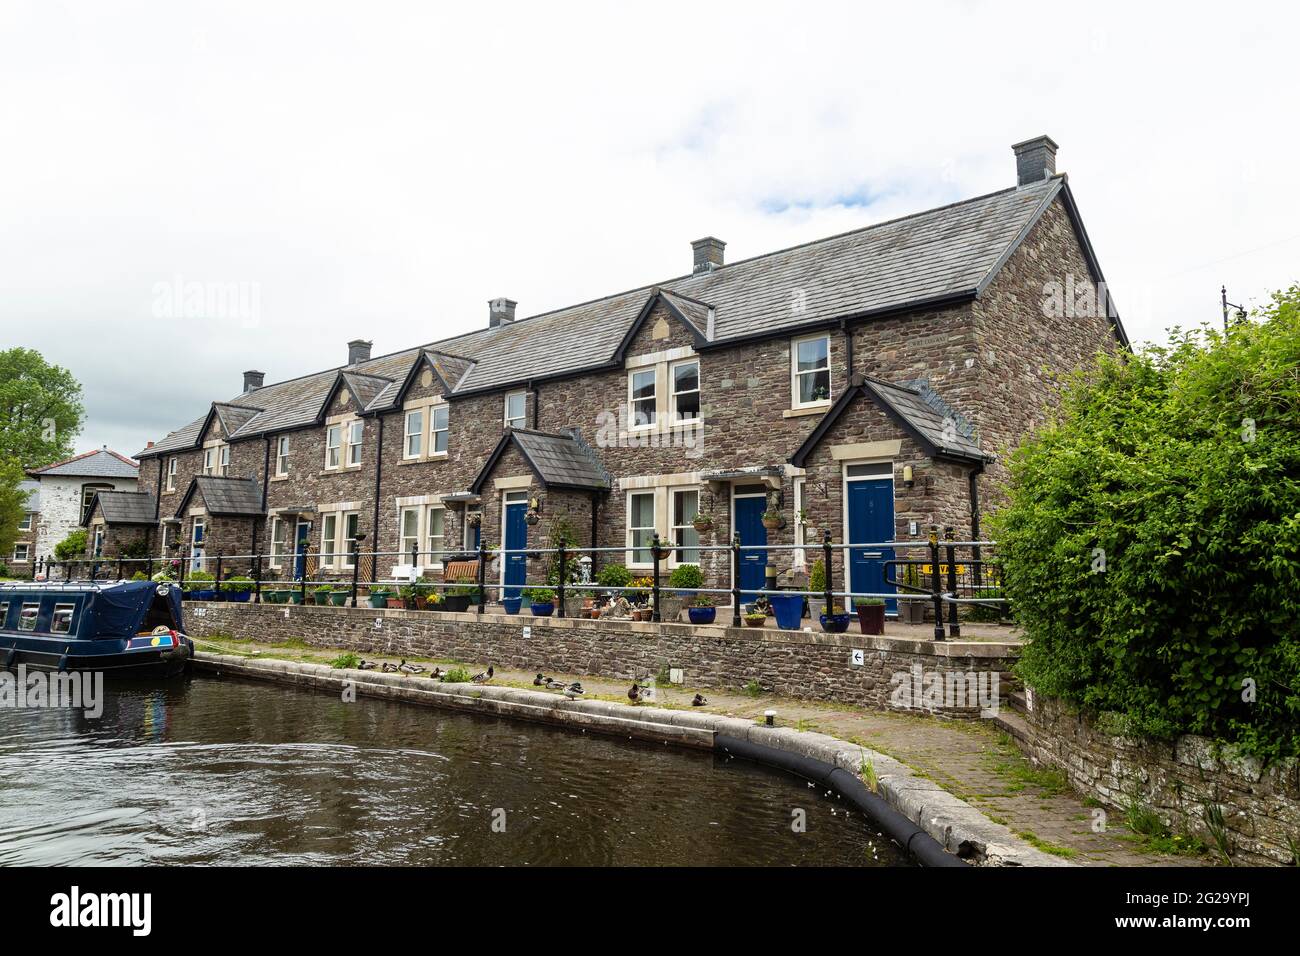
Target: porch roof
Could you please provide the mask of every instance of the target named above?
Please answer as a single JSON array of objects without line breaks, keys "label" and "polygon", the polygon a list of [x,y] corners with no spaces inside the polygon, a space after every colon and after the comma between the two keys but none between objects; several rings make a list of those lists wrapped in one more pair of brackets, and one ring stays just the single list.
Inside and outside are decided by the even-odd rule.
[{"label": "porch roof", "polygon": [[102,491],[97,493],[86,515],[83,525],[88,525],[95,514],[100,513],[108,525],[152,525],[156,522],[154,498],[146,492]]},{"label": "porch roof", "polygon": [[260,483],[253,479],[199,475],[192,480],[176,511],[177,517],[182,517],[196,493],[200,496],[208,513],[215,516],[254,517],[264,515],[265,511],[262,504]]},{"label": "porch roof", "polygon": [[527,429],[508,428],[470,488],[471,493],[479,494],[495,466],[510,445],[514,444],[543,485],[550,488],[605,491],[611,487],[611,479],[591,449],[576,432],[565,434],[544,432]]}]

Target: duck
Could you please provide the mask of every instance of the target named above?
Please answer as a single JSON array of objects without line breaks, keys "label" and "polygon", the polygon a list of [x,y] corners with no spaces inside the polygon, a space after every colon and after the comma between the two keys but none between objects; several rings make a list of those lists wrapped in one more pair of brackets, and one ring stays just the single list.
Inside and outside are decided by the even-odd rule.
[{"label": "duck", "polygon": [[704,706],[708,704],[708,700],[700,694],[698,692],[691,701],[691,706]]},{"label": "duck", "polygon": [[492,665],[489,665],[488,669],[484,672],[474,675],[471,679],[472,682],[478,684],[482,684],[486,683],[492,679],[494,674],[494,669]]},{"label": "duck", "polygon": [[361,659],[358,664],[358,669],[363,670],[373,670],[377,666],[376,662]]},{"label": "duck", "polygon": [[444,673],[439,667],[436,666],[428,675],[431,679],[439,680],[443,677]]},{"label": "duck", "polygon": [[386,673],[394,673],[399,671],[398,665],[393,664],[390,662],[384,661],[381,666],[382,671]]},{"label": "duck", "polygon": [[423,673],[425,669],[422,665],[414,664],[408,664],[404,658],[401,662],[398,669],[404,673],[413,674]]},{"label": "duck", "polygon": [[537,673],[533,682],[533,686],[546,686],[550,679],[546,677],[541,673]]},{"label": "duck", "polygon": [[561,691],[565,689],[567,685],[560,681],[550,678],[546,678],[544,685],[547,689]]},{"label": "duck", "polygon": [[582,698],[585,693],[580,683],[576,681],[564,688],[564,696],[569,699],[574,700]]},{"label": "duck", "polygon": [[627,693],[629,700],[636,704],[644,697],[642,691],[646,689],[639,683],[634,681]]}]

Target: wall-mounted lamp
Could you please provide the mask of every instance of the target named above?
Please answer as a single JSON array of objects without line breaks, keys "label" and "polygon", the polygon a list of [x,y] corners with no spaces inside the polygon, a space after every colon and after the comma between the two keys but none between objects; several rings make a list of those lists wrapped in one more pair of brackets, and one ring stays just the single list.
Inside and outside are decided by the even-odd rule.
[{"label": "wall-mounted lamp", "polygon": [[537,497],[531,497],[529,504],[530,509],[537,512],[541,512],[541,500]]},{"label": "wall-mounted lamp", "polygon": [[912,465],[904,465],[902,472],[904,487],[911,489],[914,485],[914,475]]}]

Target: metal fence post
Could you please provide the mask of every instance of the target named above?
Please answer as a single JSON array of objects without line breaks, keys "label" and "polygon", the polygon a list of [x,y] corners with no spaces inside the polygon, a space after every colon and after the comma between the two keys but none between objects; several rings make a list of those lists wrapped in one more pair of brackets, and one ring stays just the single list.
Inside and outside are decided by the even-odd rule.
[{"label": "metal fence post", "polygon": [[565,617],[565,581],[567,573],[566,550],[562,540],[558,545],[557,550],[558,572],[557,597],[558,603],[557,611],[560,618]]},{"label": "metal fence post", "polygon": [[941,593],[942,586],[940,564],[940,551],[938,541],[938,525],[933,525],[930,529],[928,538],[931,564],[931,594],[935,614],[934,633],[934,641],[945,641],[943,603]]},{"label": "metal fence post", "polygon": [[652,589],[652,620],[657,623],[661,621],[660,594],[660,540],[656,531],[652,539],[652,556],[653,566]]},{"label": "metal fence post", "polygon": [[359,541],[355,539],[352,543],[352,561],[351,592],[350,605],[353,609],[357,607],[357,596],[359,577],[359,569],[360,565],[359,558]]},{"label": "metal fence post", "polygon": [[[953,528],[950,526],[945,528],[946,554],[948,566],[948,593],[955,599],[957,595],[956,561]],[[949,636],[955,638],[960,636],[960,625],[958,617],[959,604],[953,603],[949,615]]]},{"label": "metal fence post", "polygon": [[122,581],[124,573],[124,563],[122,558],[120,555],[117,560],[117,579]]},{"label": "metal fence post", "polygon": [[223,562],[223,556],[219,554],[216,561],[215,582],[215,588],[216,600],[220,601],[222,593],[221,585]]},{"label": "metal fence post", "polygon": [[479,591],[478,612],[481,616],[485,612],[486,600],[486,549],[481,536],[478,547],[478,565],[476,575],[477,584]]},{"label": "metal fence post", "polygon": [[261,590],[262,566],[262,555],[260,552],[254,556],[254,594],[253,599],[254,603],[261,604],[260,594]]},{"label": "metal fence post", "polygon": [[179,563],[178,568],[178,584],[183,590],[185,578],[186,565],[188,564],[188,554],[189,550],[188,547],[178,550]]},{"label": "metal fence post", "polygon": [[[826,615],[832,614],[834,609],[833,564],[832,537],[831,532],[828,528],[824,531],[823,548],[823,558],[825,571],[824,584],[824,596],[826,604]],[[846,597],[845,611],[848,603]]]},{"label": "metal fence post", "polygon": [[146,559],[146,568],[145,572],[148,579],[152,580],[153,576],[153,559],[151,555]]},{"label": "metal fence post", "polygon": [[740,550],[740,538],[738,534],[734,534],[731,546],[731,593],[733,609],[732,620],[732,627],[741,627],[739,572]]},{"label": "metal fence post", "polygon": [[306,588],[308,573],[308,564],[310,548],[310,542],[304,542],[302,550],[302,573],[299,580],[300,604],[305,606],[306,602]]}]

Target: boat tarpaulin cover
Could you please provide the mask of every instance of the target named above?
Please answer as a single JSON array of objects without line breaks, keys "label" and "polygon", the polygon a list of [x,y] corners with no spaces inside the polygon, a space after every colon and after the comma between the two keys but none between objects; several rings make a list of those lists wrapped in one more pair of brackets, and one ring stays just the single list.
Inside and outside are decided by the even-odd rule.
[{"label": "boat tarpaulin cover", "polygon": [[174,584],[166,585],[166,595],[158,595],[160,584],[150,581],[138,581],[112,585],[97,592],[88,609],[93,618],[93,632],[86,636],[134,636],[137,631],[155,597],[166,602],[175,628],[182,629],[181,606],[181,589]]}]

